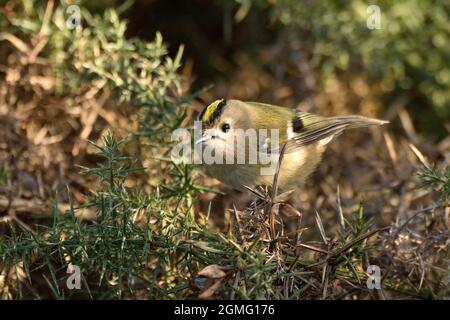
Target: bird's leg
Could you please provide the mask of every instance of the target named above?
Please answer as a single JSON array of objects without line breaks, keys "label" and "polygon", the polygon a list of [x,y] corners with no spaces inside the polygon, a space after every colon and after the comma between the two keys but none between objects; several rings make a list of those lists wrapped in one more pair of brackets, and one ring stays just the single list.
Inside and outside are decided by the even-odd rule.
[{"label": "bird's leg", "polygon": [[277,194],[278,186],[278,179],[279,173],[285,150],[286,144],[284,144],[281,149],[273,182],[272,187],[270,199],[268,204],[266,207],[266,213],[269,217],[269,221],[271,240],[274,241],[276,236],[275,225],[275,215],[278,215],[279,211],[279,204],[276,203],[275,200]]}]

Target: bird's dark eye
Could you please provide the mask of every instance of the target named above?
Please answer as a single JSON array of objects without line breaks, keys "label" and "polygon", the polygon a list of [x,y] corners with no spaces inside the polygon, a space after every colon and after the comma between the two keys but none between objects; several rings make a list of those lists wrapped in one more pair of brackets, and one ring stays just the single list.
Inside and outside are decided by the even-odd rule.
[{"label": "bird's dark eye", "polygon": [[224,123],[223,125],[222,123],[221,129],[224,133],[228,132],[230,129],[230,125],[228,123]]}]

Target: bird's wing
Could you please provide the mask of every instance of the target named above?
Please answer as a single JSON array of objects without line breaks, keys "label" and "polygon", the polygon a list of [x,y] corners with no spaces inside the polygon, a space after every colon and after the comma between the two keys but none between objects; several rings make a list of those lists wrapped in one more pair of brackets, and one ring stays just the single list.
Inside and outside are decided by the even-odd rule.
[{"label": "bird's wing", "polygon": [[286,146],[285,152],[292,152],[298,149],[327,138],[331,138],[336,135],[347,129],[365,127],[373,125],[381,125],[389,122],[355,115],[331,117],[329,118],[305,112],[298,111],[292,121],[292,126],[288,127]]}]

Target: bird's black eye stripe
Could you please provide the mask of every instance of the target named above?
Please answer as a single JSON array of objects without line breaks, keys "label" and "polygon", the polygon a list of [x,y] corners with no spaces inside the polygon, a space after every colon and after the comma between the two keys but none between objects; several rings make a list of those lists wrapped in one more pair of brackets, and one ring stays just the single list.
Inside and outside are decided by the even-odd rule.
[{"label": "bird's black eye stripe", "polygon": [[292,127],[293,131],[297,133],[301,131],[304,127],[304,126],[303,122],[299,116],[296,116],[292,121]]},{"label": "bird's black eye stripe", "polygon": [[216,121],[220,116],[223,112],[227,102],[226,101],[225,99],[221,99],[223,100],[219,103],[210,120],[211,123]]},{"label": "bird's black eye stripe", "polygon": [[[223,111],[226,106],[227,102],[224,98],[219,101],[214,102],[203,109],[196,119],[198,121],[203,121],[207,124],[211,124],[215,122],[220,116],[223,112]],[[203,119],[205,114],[212,105],[216,103],[217,102],[217,105],[213,107],[213,109],[212,113],[207,116],[206,119]]]},{"label": "bird's black eye stripe", "polygon": [[221,130],[226,133],[227,132],[230,130],[230,125],[228,123],[224,123],[223,125],[222,123]]}]

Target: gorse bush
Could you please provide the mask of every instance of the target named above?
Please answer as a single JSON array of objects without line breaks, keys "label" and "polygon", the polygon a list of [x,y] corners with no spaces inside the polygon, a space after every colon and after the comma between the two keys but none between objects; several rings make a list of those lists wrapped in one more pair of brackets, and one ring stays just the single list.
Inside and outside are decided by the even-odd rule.
[{"label": "gorse bush", "polygon": [[[161,34],[157,31],[155,41],[147,42],[125,38],[126,22],[120,20],[117,11],[109,8],[101,15],[93,15],[83,7],[77,7],[79,11],[68,11],[67,6],[50,3],[45,7],[35,0],[11,1],[3,14],[7,19],[1,19],[4,54],[11,48],[16,49],[11,56],[10,71],[4,76],[7,92],[4,96],[5,104],[25,110],[28,99],[44,108],[31,108],[33,125],[61,134],[66,147],[51,152],[62,153],[61,158],[84,153],[84,147],[73,137],[98,139],[106,127],[105,121],[111,126],[117,125],[108,109],[132,119],[128,128],[121,125],[121,129],[134,136],[136,140],[149,138],[143,145],[151,144],[155,147],[141,152],[149,152],[148,157],[166,155],[171,133],[185,117],[185,109],[192,97],[183,94],[181,78],[178,72],[183,51],[181,46],[173,60],[168,54],[167,46],[163,41]],[[38,148],[39,154],[26,155],[38,159],[45,158],[49,151]],[[57,155],[47,160],[57,166]],[[23,130],[17,122],[16,131]],[[33,133],[26,132],[27,136]]]},{"label": "gorse bush", "polygon": [[[180,282],[179,276],[185,281],[190,275],[191,270],[197,270],[197,261],[210,264],[213,259],[207,257],[207,250],[195,249],[195,240],[202,234],[204,226],[197,225],[185,203],[185,194],[177,197],[178,207],[172,209],[171,200],[162,198],[158,192],[148,195],[141,194],[125,187],[124,184],[129,174],[137,169],[129,166],[130,159],[119,154],[119,147],[124,141],[116,142],[112,134],[106,134],[103,146],[96,146],[99,156],[104,159],[104,163],[95,168],[86,168],[85,173],[99,177],[99,187],[86,204],[77,209],[71,202],[69,210],[62,212],[56,203],[53,212],[53,222],[47,226],[37,226],[36,231],[24,230],[18,234],[13,224],[11,238],[0,244],[0,256],[4,270],[14,270],[12,274],[19,272],[25,275],[28,281],[40,281],[36,273],[40,270],[54,298],[86,297],[97,298],[122,298],[126,297],[145,298],[181,298],[189,283]],[[66,270],[69,264],[77,265],[81,269],[82,283],[82,290],[69,290],[65,282],[67,277]],[[76,217],[76,212],[90,208],[95,211],[97,217],[94,223],[89,224]],[[30,293],[18,281],[16,297],[28,297]],[[193,243],[185,241],[190,238]],[[45,290],[41,295],[46,296]]]},{"label": "gorse bush", "polygon": [[[11,114],[16,106],[20,109],[28,100],[39,101],[35,118],[42,118],[42,113],[49,114],[38,124],[57,132],[63,127],[82,129],[74,134],[86,137],[102,133],[103,128],[86,122],[83,114],[78,118],[72,114],[81,107],[93,113],[105,103],[112,104],[116,110],[122,109],[129,117],[137,113],[138,126],[131,124],[128,130],[133,140],[151,144],[150,152],[145,157],[152,160],[152,151],[161,158],[167,151],[169,134],[185,116],[184,108],[190,98],[182,94],[178,70],[182,53],[181,47],[174,60],[168,56],[166,45],[158,32],[153,42],[125,38],[126,23],[120,20],[115,10],[108,10],[102,15],[93,15],[85,9],[78,7],[81,25],[70,27],[66,23],[70,17],[65,6],[53,6],[54,2],[49,2],[45,8],[38,1],[13,1],[3,13],[8,19],[1,19],[3,54],[12,50],[10,70],[21,70],[23,78],[10,81],[7,74],[4,79],[5,100]],[[173,289],[176,281],[169,277],[170,270],[162,261],[170,262],[171,250],[175,251],[173,257],[177,257],[176,236],[182,230],[189,230],[179,221],[194,221],[192,215],[193,198],[196,192],[190,181],[190,168],[172,164],[169,160],[159,167],[157,178],[158,189],[152,189],[150,196],[126,190],[124,183],[130,173],[140,174],[123,163],[125,158],[118,153],[118,147],[111,135],[107,135],[97,157],[106,159],[106,165],[101,164],[96,168],[86,169],[88,176],[98,176],[100,180],[95,195],[80,207],[72,204],[71,191],[58,193],[52,214],[54,219],[50,226],[38,226],[34,229],[17,230],[11,224],[10,240],[1,242],[1,269],[14,278],[17,270],[24,270],[29,282],[36,269],[46,268],[42,275],[56,298],[68,297],[60,282],[68,263],[80,266],[86,290],[91,297],[123,297],[131,292],[131,283],[136,281],[136,275],[146,278],[142,272],[149,260],[158,255],[152,284],[160,291],[154,297],[166,298],[169,294],[162,288]],[[74,214],[90,209],[95,211],[97,219],[93,226],[82,222]],[[158,246],[165,252],[148,254],[151,246],[148,237],[157,238]],[[64,116],[58,121],[52,108],[56,99],[62,106]],[[58,200],[64,198],[70,202],[70,209],[60,210]],[[155,230],[166,238],[160,239],[149,225],[150,221],[158,225]],[[17,297],[27,296],[20,284],[15,292]],[[34,85],[34,76],[49,84],[44,86]],[[73,153],[75,149],[62,148],[55,153]],[[2,282],[2,292],[6,298],[11,293]],[[110,283],[111,288],[102,293],[96,290]],[[142,231],[135,223],[140,219],[144,219]],[[8,174],[2,163],[2,177]],[[170,181],[172,185],[162,185],[164,179]],[[13,163],[15,155],[11,154],[8,161]],[[164,285],[161,275],[170,280]],[[78,144],[67,138],[62,142]],[[17,250],[9,246],[20,243]],[[90,281],[98,285],[91,290]],[[55,166],[60,157],[54,157]],[[20,161],[28,161],[22,156]]]},{"label": "gorse bush", "polygon": [[[309,286],[298,279],[293,282],[295,291],[279,292],[276,288],[282,283],[288,283],[296,274],[313,276],[321,273],[313,268],[325,265],[328,274],[336,272],[340,277],[351,278],[353,274],[359,280],[366,277],[361,271],[359,255],[367,251],[368,247],[360,243],[371,222],[364,222],[361,209],[357,224],[345,223],[349,230],[342,233],[335,252],[329,255],[338,260],[328,262],[328,258],[318,263],[309,255],[299,260],[294,251],[280,247],[276,249],[257,236],[247,241],[238,240],[233,234],[225,235],[211,233],[208,229],[206,220],[194,218],[191,208],[186,206],[187,196],[183,194],[166,199],[158,192],[146,195],[129,189],[124,186],[129,174],[137,170],[129,165],[130,159],[121,155],[119,149],[123,141],[116,142],[112,134],[106,134],[101,146],[96,145],[99,156],[105,160],[95,168],[85,168],[84,172],[98,177],[99,187],[84,206],[75,207],[70,199],[70,208],[63,213],[56,203],[53,210],[53,220],[48,226],[38,225],[34,231],[28,229],[16,230],[16,226],[11,225],[11,236],[0,244],[0,254],[3,270],[9,270],[7,280],[18,279],[13,290],[4,292],[3,298],[10,298],[11,292],[18,298],[31,296],[27,286],[22,283],[45,281],[52,295],[40,288],[39,296],[62,299],[86,297],[95,298],[122,298],[126,297],[160,299],[188,297],[218,283],[223,285],[215,289],[223,296],[242,298],[298,298],[299,294],[312,295],[315,290],[308,292]],[[66,283],[66,270],[70,264],[78,266],[81,272],[81,290],[70,290]],[[77,212],[87,209],[95,210],[96,218],[94,223],[85,223],[77,216]],[[322,253],[326,250],[309,247]],[[253,214],[264,214],[259,210]],[[311,270],[302,268],[310,265]],[[178,202],[174,208],[173,201]],[[252,214],[250,209],[246,214]]]},{"label": "gorse bush", "polygon": [[[384,268],[383,287],[399,293],[403,297],[437,297],[444,285],[440,279],[424,278],[425,269],[407,269],[415,261],[397,259],[398,233],[406,226],[375,229],[362,206],[348,218],[344,218],[339,202],[340,231],[333,235],[326,230],[320,214],[316,212],[316,233],[320,241],[303,242],[303,215],[287,202],[288,194],[273,196],[266,188],[253,190],[254,200],[243,210],[230,210],[226,232],[213,231],[209,224],[210,208],[203,211],[197,208],[201,191],[212,191],[199,184],[196,171],[191,165],[175,164],[169,158],[170,132],[188,122],[187,107],[197,94],[188,95],[180,71],[183,51],[182,47],[171,57],[160,32],[152,42],[126,37],[127,24],[119,15],[127,6],[94,14],[83,7],[79,7],[81,25],[68,28],[67,21],[71,15],[64,4],[50,1],[44,6],[39,0],[10,1],[1,14],[0,57],[6,57],[7,64],[0,69],[0,123],[5,142],[0,141],[0,147],[8,152],[0,157],[0,203],[6,214],[0,218],[0,292],[3,299],[21,298],[92,299],[121,298],[150,299],[199,298],[282,299],[318,298],[372,297],[365,284],[368,279],[367,266],[375,262]],[[290,1],[258,1],[258,5],[270,7],[278,22],[294,28],[304,28],[311,22],[314,37],[321,37],[340,48],[344,58],[333,56],[334,48],[315,43],[312,58],[317,68],[323,62],[322,76],[348,68],[354,68],[353,61],[359,61],[359,67],[365,67],[365,52],[358,54],[346,52],[347,45],[356,46],[358,34],[347,33],[336,39],[329,34],[334,22],[327,16],[322,27],[313,18],[323,6],[309,3],[304,7]],[[433,255],[447,233],[439,229],[437,234],[430,231],[420,248],[430,270],[434,265]],[[448,200],[448,172],[429,168],[420,174]],[[71,265],[80,267],[81,289],[70,289],[66,282],[70,275],[66,272]],[[15,204],[27,197],[40,199],[37,205],[21,208]],[[287,210],[296,222],[296,228],[289,231],[282,210]],[[382,67],[370,71],[374,78],[383,77],[390,72]],[[352,18],[341,13],[338,18],[349,22],[349,29],[354,27]],[[239,1],[243,7],[241,17],[251,8],[250,2]],[[444,206],[440,203],[431,209],[439,217]],[[42,181],[33,185],[33,174],[40,175]],[[443,99],[431,98],[438,110]],[[293,21],[296,11],[305,21]],[[31,195],[20,193],[30,184]],[[396,86],[400,78],[393,78]],[[309,18],[307,9],[314,13]],[[394,271],[387,267],[395,264]]]},{"label": "gorse bush", "polygon": [[450,168],[446,167],[441,169],[428,165],[424,165],[418,172],[419,176],[422,178],[425,187],[432,187],[436,189],[440,195],[443,203],[447,203],[450,199]]},{"label": "gorse bush", "polygon": [[[377,102],[385,108],[389,108],[392,102],[396,101],[406,105],[414,115],[418,114],[417,120],[422,128],[443,137],[446,133],[443,127],[437,130],[436,125],[450,118],[450,49],[448,45],[450,34],[448,23],[450,4],[446,1],[423,2],[419,1],[377,1],[373,3],[362,1],[310,2],[306,3],[294,0],[258,1],[236,0],[236,21],[250,14],[269,15],[278,32],[289,31],[289,35],[285,40],[301,39],[301,51],[323,88],[325,83],[335,77],[342,82],[351,84],[355,79],[362,79],[370,88],[370,93]],[[374,11],[368,10],[369,5],[378,5],[380,12],[381,29],[370,29],[365,25]],[[227,6],[227,2],[222,3]]]},{"label": "gorse bush", "polygon": [[[264,196],[255,201],[245,212],[236,212],[235,231],[226,235],[210,232],[207,222],[208,218],[195,217],[192,208],[192,197],[182,192],[170,197],[162,196],[159,191],[147,195],[125,186],[130,174],[140,170],[130,165],[132,160],[119,153],[124,141],[117,141],[110,133],[103,138],[103,145],[95,145],[102,162],[96,167],[83,169],[85,174],[98,176],[98,187],[85,204],[77,207],[69,196],[69,208],[63,212],[55,202],[52,219],[48,225],[37,225],[34,230],[11,224],[11,234],[0,243],[0,255],[4,278],[2,289],[3,299],[32,297],[65,299],[74,298],[137,298],[158,299],[217,296],[246,299],[290,299],[322,297],[326,298],[331,291],[337,295],[335,285],[342,282],[363,288],[368,278],[365,267],[370,260],[384,259],[379,241],[367,242],[370,237],[383,230],[371,230],[372,222],[365,219],[362,206],[353,217],[342,220],[342,229],[337,237],[330,238],[325,232],[321,218],[317,214],[317,224],[324,243],[299,243],[298,238],[283,234],[281,218],[276,214],[277,226],[272,233],[270,219],[281,203],[274,204]],[[412,296],[428,295],[427,291],[417,292],[403,283],[387,277],[382,286]],[[67,271],[71,264],[80,267],[81,289],[69,289]],[[85,210],[94,210],[96,218],[91,224],[81,221],[79,213]],[[30,291],[30,284],[42,284]],[[268,234],[277,235],[273,240]],[[300,228],[295,234],[304,232]],[[299,253],[298,248],[306,249]],[[273,208],[267,212],[268,205]]]}]

